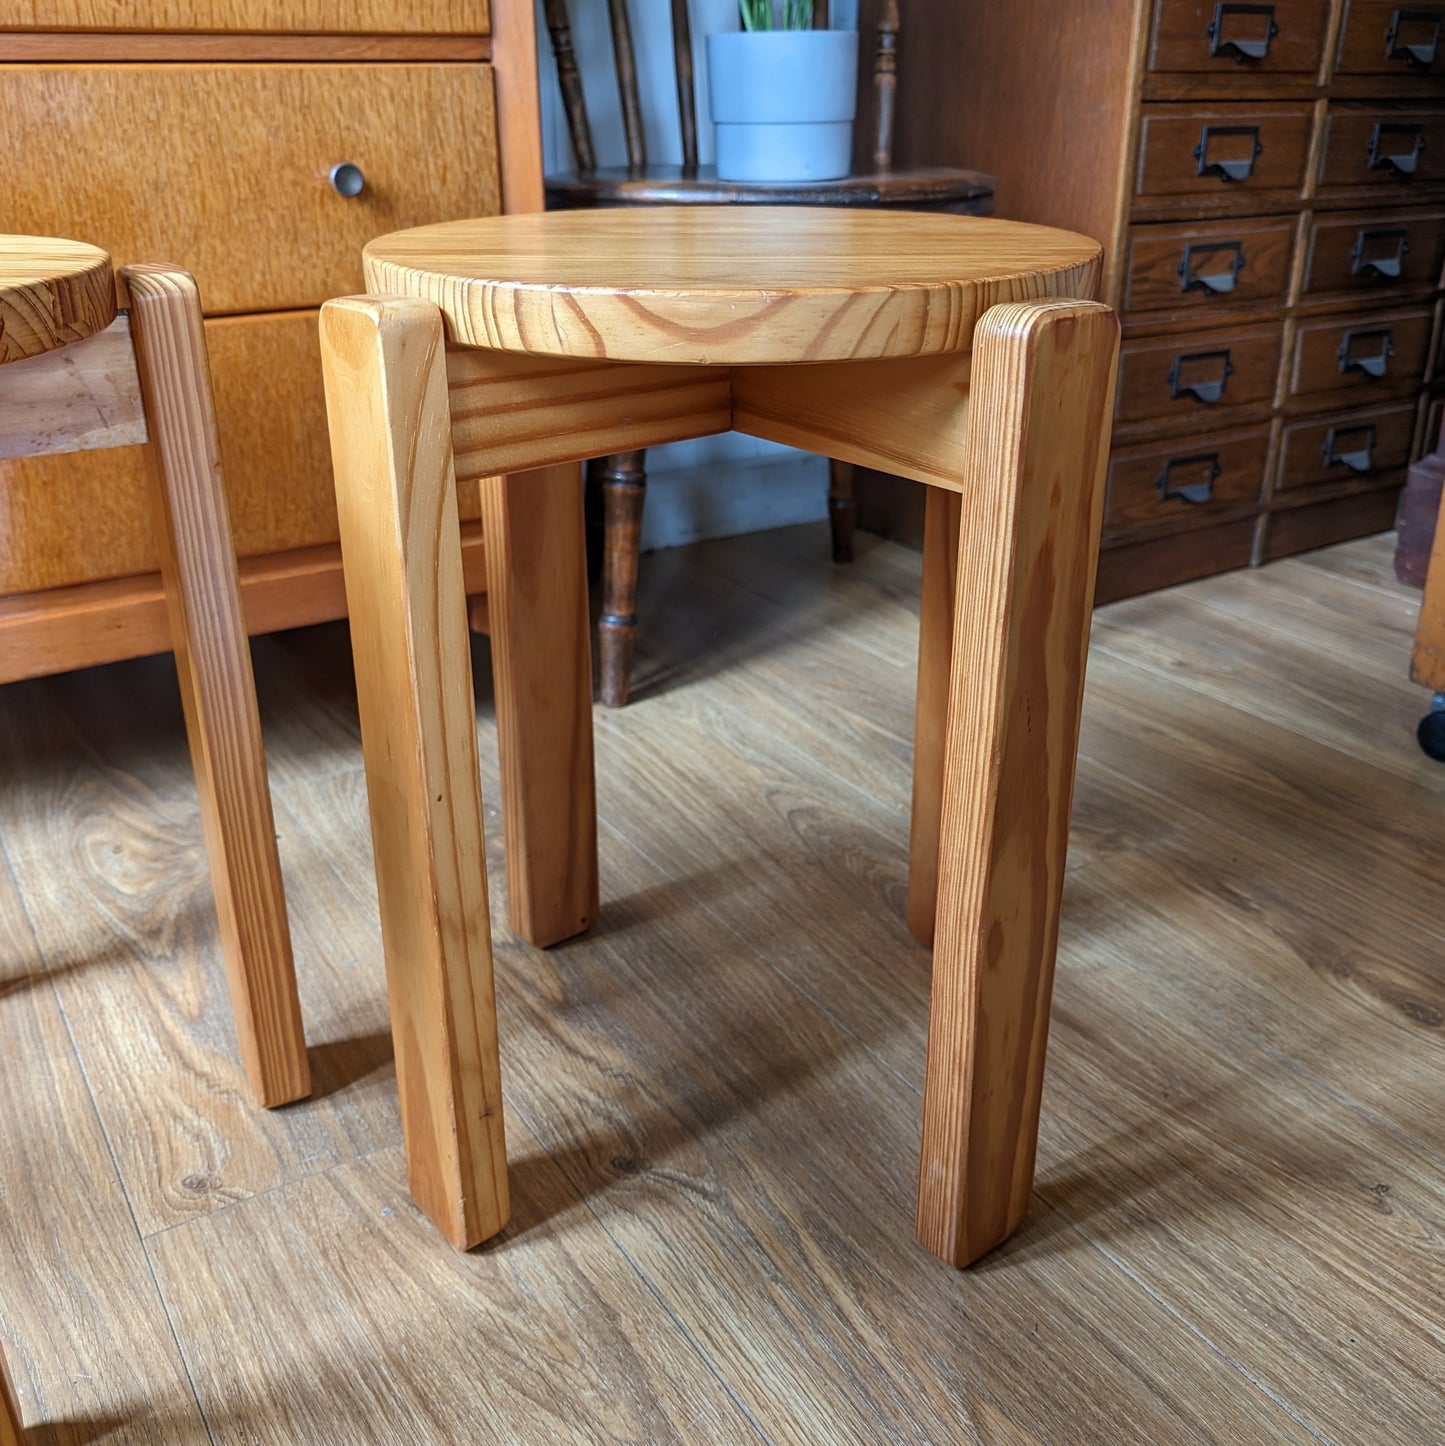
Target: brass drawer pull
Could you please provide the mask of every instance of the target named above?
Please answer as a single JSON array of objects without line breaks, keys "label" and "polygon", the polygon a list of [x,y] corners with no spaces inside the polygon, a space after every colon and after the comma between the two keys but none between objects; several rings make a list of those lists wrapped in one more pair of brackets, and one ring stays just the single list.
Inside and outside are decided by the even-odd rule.
[{"label": "brass drawer pull", "polygon": [[1211,405],[1216,404],[1222,399],[1228,379],[1234,370],[1230,355],[1230,349],[1176,355],[1173,366],[1167,377],[1172,400],[1191,396],[1199,402]]},{"label": "brass drawer pull", "polygon": [[[1190,243],[1185,246],[1182,258],[1176,270],[1181,279],[1181,292],[1197,289],[1212,295],[1233,292],[1237,278],[1245,263],[1242,243],[1237,241],[1214,243]],[[1220,257],[1227,257],[1221,270]]]},{"label": "brass drawer pull", "polygon": [[1375,275],[1388,279],[1397,279],[1402,275],[1403,261],[1409,249],[1406,229],[1400,228],[1373,230],[1362,228],[1358,233],[1356,242],[1350,253],[1353,274]]},{"label": "brass drawer pull", "polygon": [[1358,372],[1375,379],[1383,378],[1387,373],[1389,359],[1395,352],[1391,328],[1346,331],[1337,353],[1340,374]]},{"label": "brass drawer pull", "polygon": [[[1211,56],[1232,55],[1238,65],[1247,60],[1261,60],[1268,55],[1271,42],[1279,34],[1274,4],[1216,3],[1213,19],[1207,27]],[[1226,33],[1226,18],[1243,16],[1262,17],[1264,24],[1245,27],[1249,33]]]},{"label": "brass drawer pull", "polygon": [[[1415,175],[1419,157],[1425,147],[1424,126],[1418,123],[1395,123],[1377,122],[1368,145],[1368,169],[1390,169],[1403,176]],[[1397,142],[1408,139],[1408,148]]]},{"label": "brass drawer pull", "polygon": [[1323,446],[1325,467],[1344,467],[1356,473],[1368,472],[1372,465],[1372,455],[1377,439],[1376,425],[1371,423],[1331,428],[1327,434]]},{"label": "brass drawer pull", "polygon": [[[1199,505],[1208,502],[1212,496],[1214,485],[1222,471],[1217,452],[1167,459],[1156,483],[1162,501],[1178,500],[1190,505]],[[1176,474],[1186,476],[1192,473],[1197,480],[1190,481],[1176,480]]]},{"label": "brass drawer pull", "polygon": [[1386,36],[1387,59],[1403,60],[1407,65],[1428,70],[1436,60],[1442,29],[1442,17],[1445,13],[1438,9],[1395,9]]},{"label": "brass drawer pull", "polygon": [[[1245,180],[1252,174],[1255,162],[1263,151],[1258,125],[1223,126],[1206,124],[1202,128],[1199,144],[1193,150],[1199,176],[1217,175],[1226,182],[1237,182]],[[1227,158],[1210,156],[1211,142],[1226,137],[1249,137],[1252,143],[1247,156]]]},{"label": "brass drawer pull", "polygon": [[332,166],[328,174],[331,185],[341,197],[351,198],[360,194],[365,185],[364,173],[354,163],[344,162]]}]

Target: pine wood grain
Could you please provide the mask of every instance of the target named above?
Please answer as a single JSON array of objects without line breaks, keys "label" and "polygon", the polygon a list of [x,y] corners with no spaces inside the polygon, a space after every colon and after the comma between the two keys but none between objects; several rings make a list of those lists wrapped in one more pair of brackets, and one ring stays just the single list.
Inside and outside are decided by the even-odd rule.
[{"label": "pine wood grain", "polygon": [[1096,302],[1020,304],[990,312],[976,335],[959,543],[940,830],[934,969],[920,1173],[918,1235],[923,1244],[956,1264],[970,1263],[1005,1238],[1023,1218],[1030,1194],[1092,596],[1118,341],[1118,318]]},{"label": "pine wood grain", "polygon": [[441,314],[423,301],[349,299],[322,308],[322,348],[365,751],[409,1178],[415,1198],[454,1245],[467,1249],[501,1230],[509,1212],[482,821]]},{"label": "pine wood grain", "polygon": [[199,295],[190,275],[165,266],[141,265],[121,269],[134,335],[136,363],[150,434],[147,446],[168,616],[196,777],[240,1051],[257,1098],[265,1106],[282,1104],[309,1094],[310,1080],[252,671],[223,486]]},{"label": "pine wood grain", "polygon": [[483,524],[488,543],[489,570],[487,601],[502,767],[502,800],[508,870],[509,919],[514,930],[531,943],[544,948],[582,932],[596,920],[598,896],[595,786],[593,769],[591,647],[580,468],[574,463],[545,471],[494,477],[482,482]]},{"label": "pine wood grain", "polygon": [[37,356],[104,331],[115,318],[116,306],[110,257],[102,250],[89,244],[37,235],[0,235],[0,364]]},{"label": "pine wood grain", "polygon": [[[127,31],[35,32],[0,30],[0,53],[9,61],[78,63],[240,61],[378,62],[389,61],[487,61],[493,53],[493,44],[484,36],[357,35],[221,33],[164,33]],[[3,24],[13,24],[7,14]]]},{"label": "pine wood grain", "polygon": [[421,227],[374,240],[365,250],[367,284],[372,293],[423,296],[442,308],[452,343],[550,356],[683,365],[773,364],[912,356],[962,350],[987,307],[1036,295],[1090,295],[1097,284],[1098,244],[1070,233],[969,217],[912,214],[905,216],[811,208],[659,208],[502,217]]},{"label": "pine wood grain", "polygon": [[622,448],[645,447],[729,430],[731,415],[729,372],[725,369],[601,363],[453,347],[447,353],[455,463],[459,480],[468,481],[572,461]]},{"label": "pine wood grain", "polygon": [[144,443],[146,432],[128,319],[123,315],[89,338],[9,364],[0,398],[0,459],[100,449]]},{"label": "pine wood grain", "polygon": [[[24,156],[24,185],[6,168],[7,227],[43,235],[70,225],[80,202],[73,177],[76,156],[108,183],[85,196],[86,234],[121,264],[177,256],[196,277],[210,315],[310,307],[358,289],[361,247],[375,235],[445,215],[491,215],[501,207],[496,155],[485,139],[496,133],[496,118],[490,70],[477,64],[209,64],[0,66],[0,111],[13,156]],[[368,183],[358,196],[343,199],[328,182],[329,169],[342,161],[359,165]],[[141,116],[173,143],[136,147],[132,141]]]}]

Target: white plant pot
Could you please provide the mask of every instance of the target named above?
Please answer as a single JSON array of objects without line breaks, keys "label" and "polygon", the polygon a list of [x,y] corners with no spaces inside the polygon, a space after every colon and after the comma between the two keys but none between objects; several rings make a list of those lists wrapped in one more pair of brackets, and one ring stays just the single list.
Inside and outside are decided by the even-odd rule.
[{"label": "white plant pot", "polygon": [[717,175],[724,180],[787,183],[841,178],[850,172],[856,98],[858,32],[837,30],[777,31],[714,33],[706,38],[710,107],[715,129]]}]

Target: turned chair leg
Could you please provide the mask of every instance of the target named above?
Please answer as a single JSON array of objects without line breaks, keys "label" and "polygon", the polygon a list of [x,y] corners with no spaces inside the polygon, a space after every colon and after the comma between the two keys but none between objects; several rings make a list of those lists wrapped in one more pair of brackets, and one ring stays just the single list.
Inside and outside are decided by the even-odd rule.
[{"label": "turned chair leg", "polygon": [[130,299],[131,325],[147,422],[161,567],[241,1057],[259,1102],[272,1107],[309,1094],[310,1080],[249,648],[219,460],[204,333],[195,282],[186,274],[161,266],[133,266],[121,272]]},{"label": "turned chair leg", "polygon": [[467,1249],[503,1229],[509,1208],[476,732],[442,325],[436,306],[419,300],[353,298],[325,304],[321,316],[322,349],[401,1109],[411,1191],[417,1202],[455,1246]]},{"label": "turned chair leg", "polygon": [[1118,327],[1110,309],[1088,302],[1032,302],[999,306],[986,313],[976,331],[958,529],[956,586],[941,797],[937,906],[919,1193],[918,1236],[929,1249],[958,1265],[968,1264],[1005,1239],[1024,1217],[1031,1191],[1100,520]]},{"label": "turned chair leg", "polygon": [[607,457],[600,472],[604,519],[603,599],[599,630],[601,677],[600,698],[605,707],[623,707],[628,699],[637,626],[636,606],[641,524],[646,487],[645,451],[630,451]]},{"label": "turned chair leg", "polygon": [[22,1446],[24,1438],[24,1429],[19,1407],[2,1351],[0,1353],[0,1446]]},{"label": "turned chair leg", "polygon": [[834,563],[846,563],[854,560],[854,535],[856,519],[856,505],[854,493],[854,470],[853,465],[830,459],[830,480],[828,505]]}]

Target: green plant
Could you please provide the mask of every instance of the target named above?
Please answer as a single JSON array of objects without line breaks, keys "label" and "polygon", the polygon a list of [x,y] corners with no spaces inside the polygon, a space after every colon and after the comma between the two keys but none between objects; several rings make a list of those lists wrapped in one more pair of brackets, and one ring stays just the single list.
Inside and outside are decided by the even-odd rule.
[{"label": "green plant", "polygon": [[749,32],[775,29],[794,30],[811,29],[813,19],[813,0],[738,0],[743,28]]}]

